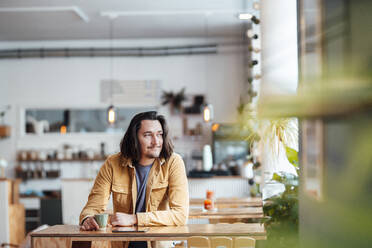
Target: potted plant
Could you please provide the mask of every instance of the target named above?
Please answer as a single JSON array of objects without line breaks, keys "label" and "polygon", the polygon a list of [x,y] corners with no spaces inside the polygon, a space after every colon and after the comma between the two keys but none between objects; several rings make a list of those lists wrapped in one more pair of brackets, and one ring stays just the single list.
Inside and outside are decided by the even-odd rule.
[{"label": "potted plant", "polygon": [[163,93],[161,97],[162,99],[162,105],[166,105],[169,104],[170,106],[170,110],[172,114],[179,113],[181,112],[182,106],[182,102],[186,100],[187,99],[185,95],[185,88],[182,88],[179,93],[175,93],[172,91],[163,91]]}]

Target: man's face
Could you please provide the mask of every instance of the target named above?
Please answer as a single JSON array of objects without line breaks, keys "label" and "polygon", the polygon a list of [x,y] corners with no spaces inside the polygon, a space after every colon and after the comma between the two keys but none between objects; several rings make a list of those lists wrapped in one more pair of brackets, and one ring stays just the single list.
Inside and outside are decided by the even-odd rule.
[{"label": "man's face", "polygon": [[141,122],[141,126],[137,134],[138,139],[141,147],[141,158],[158,158],[162,149],[163,141],[163,132],[162,127],[159,121],[157,120],[142,120]]}]

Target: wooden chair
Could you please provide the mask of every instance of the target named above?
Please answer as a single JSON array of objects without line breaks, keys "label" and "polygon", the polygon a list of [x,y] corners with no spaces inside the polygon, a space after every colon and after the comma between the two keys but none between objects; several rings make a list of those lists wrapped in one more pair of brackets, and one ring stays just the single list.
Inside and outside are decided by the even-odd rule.
[{"label": "wooden chair", "polygon": [[202,236],[193,236],[187,239],[187,247],[190,248],[210,248],[210,239],[209,241],[208,237]]},{"label": "wooden chair", "polygon": [[211,240],[211,248],[232,248],[233,246],[233,239],[229,237],[212,237]]},{"label": "wooden chair", "polygon": [[185,248],[185,242],[183,241],[177,244],[175,244],[174,248]]},{"label": "wooden chair", "polygon": [[4,248],[2,247],[18,247],[20,246],[16,244],[6,243],[2,243],[0,246],[0,247]]},{"label": "wooden chair", "polygon": [[234,240],[234,248],[254,248],[255,246],[255,239],[248,237],[236,237]]}]

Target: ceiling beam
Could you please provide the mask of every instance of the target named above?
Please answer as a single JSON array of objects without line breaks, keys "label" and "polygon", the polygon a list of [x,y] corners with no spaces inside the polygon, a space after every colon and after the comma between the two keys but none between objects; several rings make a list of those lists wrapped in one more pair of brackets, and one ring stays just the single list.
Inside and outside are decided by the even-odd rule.
[{"label": "ceiling beam", "polygon": [[75,14],[85,22],[88,23],[90,20],[89,16],[79,7],[77,6],[56,6],[50,7],[41,6],[37,7],[27,7],[7,8],[0,8],[0,13],[7,13],[12,12],[16,13],[23,12],[58,12],[71,11]]}]

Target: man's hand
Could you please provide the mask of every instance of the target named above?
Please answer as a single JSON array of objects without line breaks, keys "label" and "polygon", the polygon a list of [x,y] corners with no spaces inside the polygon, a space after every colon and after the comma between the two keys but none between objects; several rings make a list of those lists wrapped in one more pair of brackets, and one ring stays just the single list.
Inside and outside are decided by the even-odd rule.
[{"label": "man's hand", "polygon": [[111,216],[111,222],[112,226],[131,226],[137,224],[137,219],[136,215],[128,214],[117,212]]},{"label": "man's hand", "polygon": [[89,231],[98,230],[99,228],[99,226],[95,220],[94,217],[89,217],[85,219],[81,227],[81,230],[85,231]]}]

